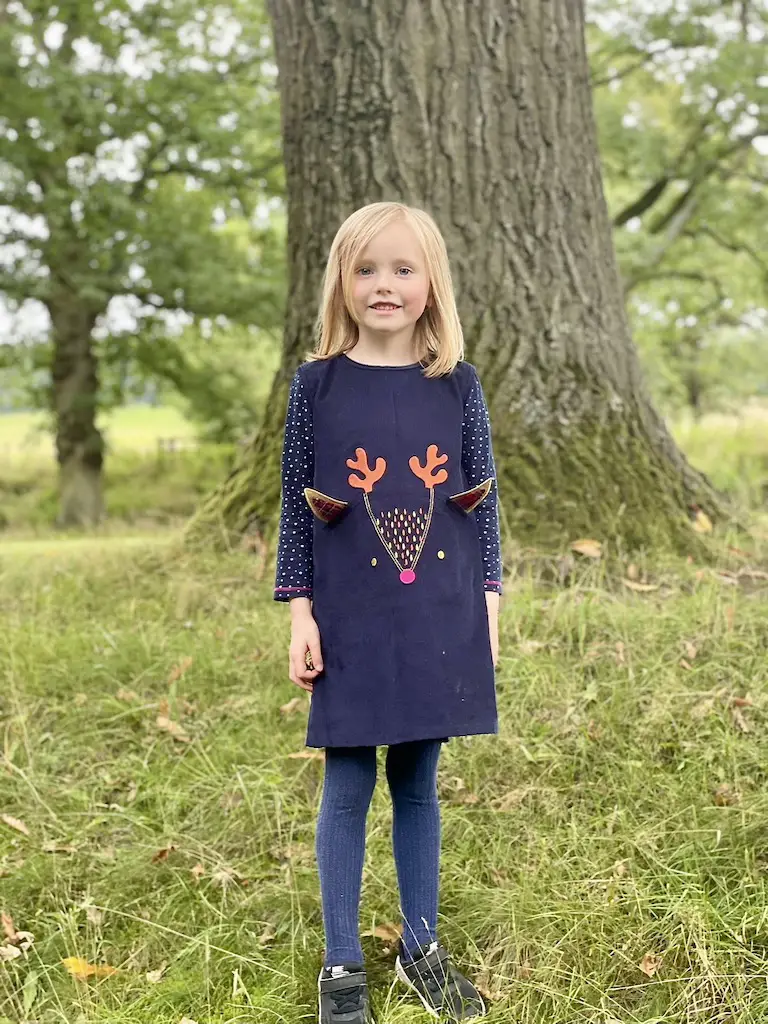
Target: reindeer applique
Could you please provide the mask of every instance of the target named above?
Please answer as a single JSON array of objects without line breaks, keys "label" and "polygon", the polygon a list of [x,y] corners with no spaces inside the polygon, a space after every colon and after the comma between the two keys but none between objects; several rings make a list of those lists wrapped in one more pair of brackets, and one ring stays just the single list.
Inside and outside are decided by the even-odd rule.
[{"label": "reindeer applique", "polygon": [[[415,455],[409,459],[409,468],[424,484],[429,493],[429,506],[411,510],[397,507],[375,513],[371,507],[370,496],[376,483],[385,475],[387,463],[379,456],[371,469],[365,449],[358,447],[355,451],[356,459],[347,459],[346,466],[362,475],[349,474],[348,482],[351,486],[362,490],[366,509],[377,534],[389,556],[399,571],[399,579],[404,584],[412,584],[416,579],[415,568],[423,550],[432,520],[435,501],[435,487],[447,481],[449,472],[443,467],[449,456],[438,454],[438,445],[432,444],[427,447],[424,466]],[[304,488],[304,495],[315,516],[327,524],[334,522],[351,503],[327,495],[312,488]],[[484,500],[490,491],[494,478],[492,477],[466,491],[452,495],[446,499],[468,514]]]}]

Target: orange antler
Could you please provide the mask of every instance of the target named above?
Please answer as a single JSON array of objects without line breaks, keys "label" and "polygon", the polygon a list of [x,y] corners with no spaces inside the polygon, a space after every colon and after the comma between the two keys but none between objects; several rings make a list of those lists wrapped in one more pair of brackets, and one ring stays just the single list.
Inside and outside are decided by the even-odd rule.
[{"label": "orange antler", "polygon": [[448,454],[438,455],[438,447],[435,443],[427,447],[425,466],[422,467],[417,456],[412,456],[409,460],[409,465],[413,473],[424,482],[425,488],[430,489],[448,479],[448,470],[442,469],[432,475],[432,471],[438,466],[448,461]]},{"label": "orange antler", "polygon": [[375,483],[383,476],[386,470],[386,461],[380,457],[376,460],[375,468],[371,469],[368,464],[368,457],[366,451],[362,448],[356,448],[356,459],[347,459],[346,463],[349,468],[357,470],[365,475],[361,478],[351,474],[347,477],[350,486],[362,489],[367,493],[371,492]]}]

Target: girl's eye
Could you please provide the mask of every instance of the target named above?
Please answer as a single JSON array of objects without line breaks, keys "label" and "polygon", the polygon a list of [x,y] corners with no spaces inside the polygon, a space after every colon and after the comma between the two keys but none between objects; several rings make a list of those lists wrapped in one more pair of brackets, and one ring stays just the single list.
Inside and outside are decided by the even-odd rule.
[{"label": "girl's eye", "polygon": [[410,268],[406,267],[403,267],[399,268],[398,273],[400,273],[405,272],[405,276],[407,276],[413,273],[413,272]]},{"label": "girl's eye", "polygon": [[360,267],[362,268],[358,268],[357,273],[364,276],[368,273],[367,272],[371,270],[371,268],[367,267]]}]

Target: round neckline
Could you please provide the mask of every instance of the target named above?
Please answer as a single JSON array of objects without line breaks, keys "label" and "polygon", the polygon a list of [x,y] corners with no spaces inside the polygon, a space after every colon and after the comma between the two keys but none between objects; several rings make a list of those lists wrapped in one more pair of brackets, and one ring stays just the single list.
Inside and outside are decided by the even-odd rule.
[{"label": "round neckline", "polygon": [[380,364],[371,364],[363,363],[353,359],[344,352],[339,355],[348,362],[363,369],[378,370],[402,370],[416,368],[422,368],[422,364],[418,362],[407,364],[386,365]]}]

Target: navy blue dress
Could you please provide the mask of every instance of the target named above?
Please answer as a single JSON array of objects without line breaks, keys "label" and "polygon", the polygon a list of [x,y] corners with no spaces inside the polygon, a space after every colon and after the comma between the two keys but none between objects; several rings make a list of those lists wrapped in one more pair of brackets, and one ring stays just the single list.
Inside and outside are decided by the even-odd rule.
[{"label": "navy blue dress", "polygon": [[371,366],[344,355],[300,365],[291,384],[282,459],[282,490],[275,600],[309,596],[320,634],[324,668],[314,681],[306,741],[309,747],[389,745],[409,741],[498,732],[495,685],[485,591],[502,592],[497,491],[488,412],[475,366],[461,361],[450,375],[428,379],[419,364],[393,367]]}]

